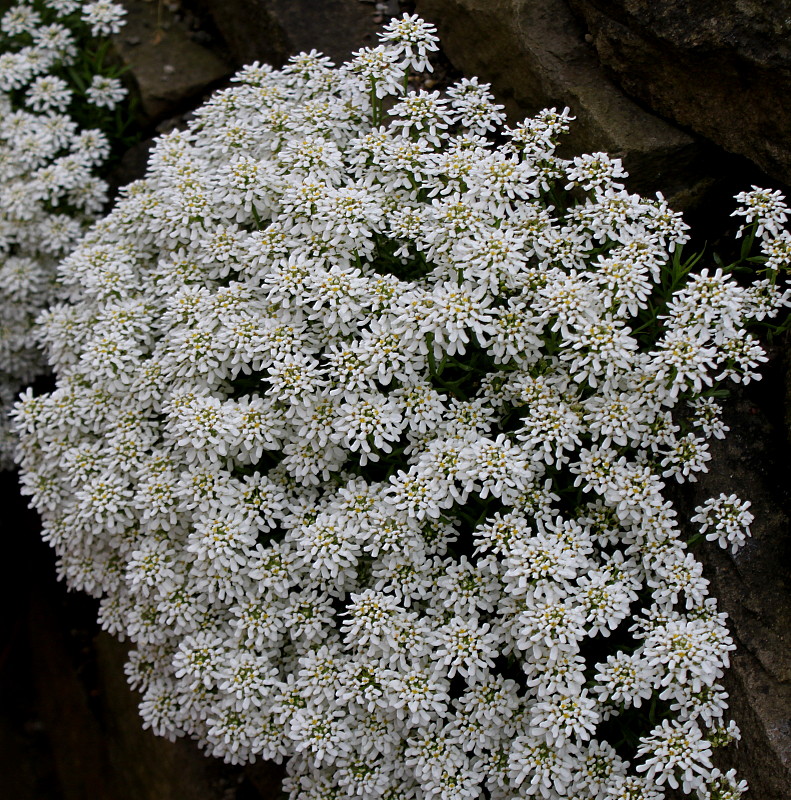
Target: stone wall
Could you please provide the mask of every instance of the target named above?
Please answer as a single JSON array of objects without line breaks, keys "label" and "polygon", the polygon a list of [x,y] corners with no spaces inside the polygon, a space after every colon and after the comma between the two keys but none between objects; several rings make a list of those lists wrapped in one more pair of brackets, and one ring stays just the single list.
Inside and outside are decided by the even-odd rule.
[{"label": "stone wall", "polygon": [[791,5],[785,0],[702,0],[693,3],[676,0],[570,0],[570,4],[586,27],[597,56],[625,92],[654,111],[703,136],[731,152],[746,156],[779,182],[791,184],[791,107],[787,101],[791,87]]},{"label": "stone wall", "polygon": [[524,0],[418,0],[417,11],[437,26],[445,54],[464,74],[476,75],[491,83],[514,121],[549,106],[569,107],[577,119],[567,140],[568,149],[574,153],[604,151],[622,158],[632,177],[633,189],[652,193],[659,190],[678,198],[676,205],[689,205],[688,193],[700,188],[699,182],[708,178],[703,164],[707,147],[693,136],[668,123],[631,101],[606,75],[565,0],[544,0],[529,3]]}]

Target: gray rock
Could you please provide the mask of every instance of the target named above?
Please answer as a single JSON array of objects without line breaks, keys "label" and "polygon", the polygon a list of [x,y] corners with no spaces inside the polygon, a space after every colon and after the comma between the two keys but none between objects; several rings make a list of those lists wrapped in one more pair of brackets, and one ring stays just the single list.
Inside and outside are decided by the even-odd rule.
[{"label": "gray rock", "polygon": [[129,648],[106,633],[100,633],[93,642],[98,674],[103,742],[107,760],[114,780],[117,800],[224,800],[235,797],[234,785],[240,777],[240,769],[227,767],[218,760],[206,758],[193,741],[181,739],[171,742],[143,729],[138,709],[139,695],[131,691],[126,681],[123,668]]},{"label": "gray rock", "polygon": [[209,15],[224,38],[238,66],[258,60],[281,67],[289,56],[313,49],[319,50],[338,64],[348,60],[351,53],[363,47],[377,45],[376,32],[379,26],[375,22],[372,7],[356,0],[231,0],[198,0],[198,6]]},{"label": "gray rock", "polygon": [[649,194],[661,189],[680,209],[689,205],[702,188],[701,181],[709,179],[702,164],[706,149],[691,136],[641,108],[629,98],[605,75],[592,48],[585,42],[583,30],[565,0],[417,0],[417,12],[437,25],[444,51],[457,68],[490,82],[513,122],[546,106],[569,106],[577,119],[568,138],[569,152],[604,151],[622,158],[632,177],[629,188]]},{"label": "gray rock", "polygon": [[676,0],[569,0],[586,24],[602,63],[612,70],[624,90],[649,108],[697,132],[731,152],[746,156],[770,175],[786,183],[791,183],[791,108],[787,101],[791,87],[791,4],[786,0],[704,0],[700,2],[680,2]]},{"label": "gray rock", "polygon": [[50,747],[59,794],[65,800],[82,800],[86,798],[106,798],[110,800],[121,800],[116,793],[112,772],[104,745],[104,736],[99,723],[93,714],[85,689],[74,667],[69,648],[69,637],[58,614],[57,605],[46,591],[44,581],[38,580],[37,592],[30,595],[26,625],[30,642],[31,666],[36,686],[38,711],[43,729]]},{"label": "gray rock", "polygon": [[119,0],[127,11],[125,27],[114,40],[114,46],[121,59],[130,69],[139,89],[143,111],[150,119],[157,120],[181,111],[208,89],[212,88],[231,73],[232,68],[211,50],[193,41],[186,29],[175,23],[166,5],[142,0]]}]

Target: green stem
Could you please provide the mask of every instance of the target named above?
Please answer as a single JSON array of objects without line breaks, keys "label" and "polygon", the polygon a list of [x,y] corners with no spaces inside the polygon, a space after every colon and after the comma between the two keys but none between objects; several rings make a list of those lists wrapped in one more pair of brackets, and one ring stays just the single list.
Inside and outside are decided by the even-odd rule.
[{"label": "green stem", "polygon": [[376,82],[372,76],[370,80],[371,86],[371,95],[372,115],[373,127],[379,127],[381,123],[381,101],[376,92]]}]

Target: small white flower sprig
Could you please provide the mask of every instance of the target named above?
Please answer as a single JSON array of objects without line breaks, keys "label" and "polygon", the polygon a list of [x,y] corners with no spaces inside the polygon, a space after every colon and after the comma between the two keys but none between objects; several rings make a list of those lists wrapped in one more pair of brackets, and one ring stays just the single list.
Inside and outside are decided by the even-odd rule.
[{"label": "small white flower sprig", "polygon": [[[621,163],[599,152],[564,161],[554,150],[571,117],[551,109],[510,129],[484,84],[464,79],[446,92],[405,92],[406,78],[437,45],[431,25],[409,15],[388,25],[381,46],[360,51],[338,70],[318,53],[301,54],[280,71],[254,63],[198,111],[189,129],[160,138],[146,174],[63,262],[60,275],[69,299],[41,315],[40,335],[58,379],[52,394],[25,397],[14,410],[22,478],[69,585],[101,598],[101,625],[135,644],[127,669],[147,727],[164,736],[188,735],[229,762],[287,758],[291,800],[513,797],[661,800],[668,786],[704,800],[739,798],[745,784],[712,764],[712,750],[738,737],[720,681],[734,645],[663,491],[666,480],[691,481],[709,462],[707,439],[726,433],[715,397],[720,380],[754,380],[765,353],[744,326],[775,315],[788,301],[773,275],[743,287],[723,268],[690,272],[696,260],[681,258],[687,227],[659,196],[648,200],[625,191]],[[728,497],[698,510],[705,532],[735,547],[746,534],[745,506]],[[745,222],[769,246],[785,232],[759,208]]]},{"label": "small white flower sprig", "polygon": [[65,256],[106,203],[107,185],[99,176],[114,142],[123,135],[124,120],[113,111],[127,93],[117,76],[118,68],[105,63],[109,41],[101,39],[121,29],[124,8],[107,0],[80,3],[75,0],[19,0],[0,19],[0,470],[13,466],[13,441],[8,428],[7,413],[20,389],[47,369],[33,338],[32,325],[38,313],[53,299],[57,262]]}]

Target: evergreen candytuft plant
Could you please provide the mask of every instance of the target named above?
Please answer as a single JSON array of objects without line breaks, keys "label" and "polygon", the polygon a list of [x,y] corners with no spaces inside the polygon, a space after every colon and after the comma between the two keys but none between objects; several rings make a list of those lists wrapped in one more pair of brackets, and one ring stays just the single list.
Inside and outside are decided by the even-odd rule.
[{"label": "evergreen candytuft plant", "polygon": [[46,368],[31,332],[37,314],[54,298],[57,261],[67,254],[107,201],[107,185],[100,175],[114,145],[125,138],[130,117],[119,104],[126,95],[117,67],[107,63],[108,35],[120,30],[124,9],[109,1],[81,2],[74,0],[19,0],[0,17],[0,470],[13,466],[13,445],[6,418],[16,394]]},{"label": "evergreen candytuft plant", "polygon": [[[745,784],[712,764],[713,750],[737,737],[720,681],[734,644],[663,492],[667,481],[691,481],[709,462],[707,439],[726,433],[716,399],[720,381],[750,381],[766,356],[746,326],[774,316],[789,300],[774,278],[790,261],[782,198],[756,188],[740,198],[746,234],[763,241],[765,277],[742,286],[724,266],[692,272],[696,259],[681,256],[687,226],[662,200],[627,193],[621,163],[599,152],[564,161],[554,150],[571,117],[552,109],[509,129],[484,84],[464,79],[446,92],[406,92],[409,69],[423,69],[437,43],[430,25],[408,15],[387,25],[379,47],[363,49],[338,70],[317,52],[296,56],[280,72],[254,63],[198,111],[188,129],[159,139],[145,179],[129,186],[114,211],[94,226],[60,268],[63,301],[42,314],[39,334],[58,379],[53,393],[26,394],[15,410],[22,478],[70,586],[101,598],[100,623],[134,643],[127,675],[141,691],[144,724],[164,736],[189,735],[229,762],[289,758],[286,787],[293,799],[523,797],[661,800],[668,786],[704,800],[739,798]],[[695,510],[702,534],[735,549],[749,532],[748,503],[723,495]]]}]

